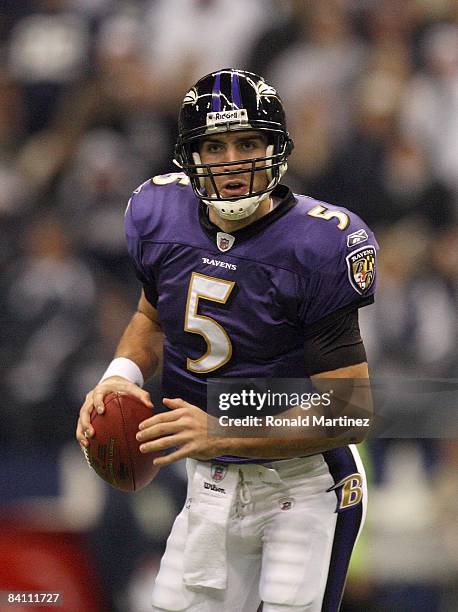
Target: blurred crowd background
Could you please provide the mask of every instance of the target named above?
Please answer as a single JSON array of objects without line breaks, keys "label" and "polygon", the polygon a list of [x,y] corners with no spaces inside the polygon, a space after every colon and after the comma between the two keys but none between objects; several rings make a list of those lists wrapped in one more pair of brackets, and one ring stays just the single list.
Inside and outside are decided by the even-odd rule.
[{"label": "blurred crowd background", "polygon": [[[355,210],[376,232],[381,248],[377,303],[360,313],[372,375],[456,380],[458,349],[458,3],[450,0],[35,0],[2,0],[0,14],[0,358],[2,367],[0,417],[0,489],[2,528],[0,536],[0,589],[65,590],[65,611],[148,611],[150,587],[169,529],[184,497],[184,465],[164,469],[148,488],[132,496],[112,490],[89,471],[73,437],[77,414],[84,397],[101,376],[140,294],[127,257],[123,233],[123,214],[130,192],[148,177],[171,171],[179,102],[193,81],[214,69],[233,66],[261,73],[283,96],[295,147],[286,181],[295,191]],[[455,439],[374,440],[363,448],[371,483],[368,522],[352,565],[343,611],[451,612],[458,609],[458,498],[456,482],[458,447]],[[159,398],[158,381],[151,381],[152,396]]]}]

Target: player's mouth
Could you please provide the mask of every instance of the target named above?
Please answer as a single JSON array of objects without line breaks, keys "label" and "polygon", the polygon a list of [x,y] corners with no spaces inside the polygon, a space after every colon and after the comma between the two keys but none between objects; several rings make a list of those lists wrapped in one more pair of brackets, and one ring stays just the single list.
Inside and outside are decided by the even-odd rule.
[{"label": "player's mouth", "polygon": [[239,180],[233,180],[225,182],[220,190],[221,194],[227,196],[237,196],[244,195],[248,193],[248,187],[247,183]]}]

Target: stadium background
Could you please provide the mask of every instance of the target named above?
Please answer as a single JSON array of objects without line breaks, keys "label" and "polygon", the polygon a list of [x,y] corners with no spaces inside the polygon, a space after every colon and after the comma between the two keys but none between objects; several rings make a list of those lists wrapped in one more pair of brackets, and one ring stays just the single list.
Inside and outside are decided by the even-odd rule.
[{"label": "stadium background", "polygon": [[[381,247],[378,301],[360,314],[373,375],[448,379],[456,377],[458,361],[458,4],[446,0],[2,0],[0,15],[0,308],[1,323],[0,438],[0,589],[65,590],[64,610],[148,611],[149,588],[169,529],[184,496],[183,464],[166,469],[146,490],[132,496],[109,489],[88,470],[73,437],[77,413],[86,392],[97,382],[137,301],[139,291],[126,256],[123,234],[123,213],[130,192],[147,177],[173,170],[171,162],[180,97],[197,78],[218,67],[237,66],[261,73],[282,92],[296,148],[287,180],[294,190],[355,210],[376,231]],[[458,545],[457,442],[449,439],[374,441],[363,448],[371,480],[368,522],[352,567],[342,611],[452,612],[457,606]]]}]

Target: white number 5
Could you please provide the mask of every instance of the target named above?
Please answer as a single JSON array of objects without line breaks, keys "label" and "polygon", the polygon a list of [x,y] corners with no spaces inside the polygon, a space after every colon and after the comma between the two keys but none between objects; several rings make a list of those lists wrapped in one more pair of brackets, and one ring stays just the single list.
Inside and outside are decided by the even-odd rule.
[{"label": "white number 5", "polygon": [[170,174],[158,175],[154,176],[152,180],[154,184],[162,186],[170,184],[176,182],[180,185],[184,186],[188,186],[190,183],[190,178],[186,174],[182,173],[168,173]]},{"label": "white number 5", "polygon": [[191,278],[188,291],[184,327],[185,331],[201,335],[207,343],[207,349],[204,355],[197,359],[187,358],[187,369],[197,373],[205,373],[213,371],[221,367],[228,362],[232,354],[232,345],[230,339],[224,329],[213,318],[197,314],[199,299],[205,299],[223,304],[227,301],[234,286],[235,282],[225,280],[207,276],[193,272]]},{"label": "white number 5", "polygon": [[338,219],[337,227],[343,231],[349,226],[350,220],[347,214],[341,211],[334,210],[330,210],[325,207],[321,205],[317,205],[307,212],[308,215],[316,218],[320,218],[328,221],[334,218]]}]

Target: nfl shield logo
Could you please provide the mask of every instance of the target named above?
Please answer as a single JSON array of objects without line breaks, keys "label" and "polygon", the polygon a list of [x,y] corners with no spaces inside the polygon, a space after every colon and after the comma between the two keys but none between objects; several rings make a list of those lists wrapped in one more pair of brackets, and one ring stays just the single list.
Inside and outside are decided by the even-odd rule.
[{"label": "nfl shield logo", "polygon": [[211,476],[214,481],[219,482],[223,480],[227,472],[227,466],[226,466],[222,464],[212,464],[211,469]]},{"label": "nfl shield logo", "polygon": [[366,293],[370,289],[374,282],[375,278],[376,249],[372,246],[359,248],[349,255],[346,258],[350,283],[357,292],[362,295]]},{"label": "nfl shield logo", "polygon": [[217,245],[219,250],[223,252],[228,251],[233,245],[235,241],[235,237],[229,234],[222,232],[218,232],[217,235]]}]

